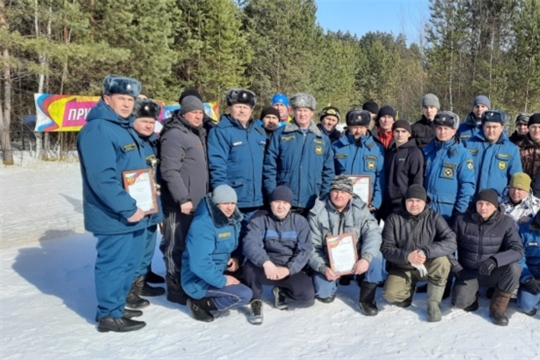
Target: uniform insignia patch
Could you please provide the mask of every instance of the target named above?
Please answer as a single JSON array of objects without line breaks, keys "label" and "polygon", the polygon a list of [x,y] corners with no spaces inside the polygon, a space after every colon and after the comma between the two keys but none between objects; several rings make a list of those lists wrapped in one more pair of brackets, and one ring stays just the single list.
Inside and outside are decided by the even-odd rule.
[{"label": "uniform insignia patch", "polygon": [[281,141],[287,141],[294,140],[295,138],[295,136],[293,135],[291,136],[283,136],[281,137]]},{"label": "uniform insignia patch", "polygon": [[474,169],[474,165],[472,159],[468,159],[466,162],[467,164],[467,168],[472,171]]},{"label": "uniform insignia patch", "polygon": [[453,169],[449,168],[445,168],[443,171],[443,176],[447,178],[449,178],[453,177]]},{"label": "uniform insignia patch", "polygon": [[314,138],[314,139],[313,141],[318,144],[324,144],[324,140],[319,140],[321,139]]},{"label": "uniform insignia patch", "polygon": [[499,169],[501,170],[505,170],[506,168],[506,162],[504,161],[500,161],[498,165]]},{"label": "uniform insignia patch", "polygon": [[343,158],[347,158],[348,156],[348,154],[346,154],[336,153],[334,157],[336,159]]},{"label": "uniform insignia patch", "polygon": [[374,170],[375,168],[375,162],[373,161],[368,161],[368,162],[367,166],[369,170]]},{"label": "uniform insignia patch", "polygon": [[319,155],[323,154],[323,147],[319,145],[316,145],[315,148],[315,152],[318,156]]},{"label": "uniform insignia patch", "polygon": [[123,148],[124,151],[131,151],[135,149],[136,149],[136,145],[135,143],[131,143],[131,144],[124,145]]},{"label": "uniform insignia patch", "polygon": [[218,238],[220,239],[229,237],[231,236],[231,232],[224,232],[226,233],[222,233],[218,234]]}]

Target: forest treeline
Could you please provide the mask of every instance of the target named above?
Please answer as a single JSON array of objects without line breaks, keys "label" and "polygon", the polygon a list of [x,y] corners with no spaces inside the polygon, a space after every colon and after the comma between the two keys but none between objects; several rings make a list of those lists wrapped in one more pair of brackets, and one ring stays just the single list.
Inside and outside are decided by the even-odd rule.
[{"label": "forest treeline", "polygon": [[413,122],[421,117],[420,101],[424,93],[433,92],[440,98],[442,109],[452,110],[463,117],[471,110],[472,99],[479,94],[488,95],[494,108],[502,109],[512,116],[520,112],[533,112],[540,109],[540,0],[430,0],[430,16],[414,42],[404,36],[373,31],[359,37],[348,32],[325,31],[317,22],[315,0],[34,0],[0,0],[0,48],[2,59],[2,85],[0,89],[0,136],[4,159],[9,142],[10,128],[22,121],[22,115],[35,113],[33,96],[36,92],[82,95],[99,95],[104,75],[111,73],[135,77],[142,82],[154,98],[174,103],[183,88],[196,88],[207,101],[219,101],[223,110],[225,90],[232,87],[246,87],[256,92],[260,106],[268,105],[272,94],[276,92],[291,94],[299,91],[311,93],[316,97],[319,109],[331,103],[345,111],[368,100],[391,105],[399,111],[399,117]]}]

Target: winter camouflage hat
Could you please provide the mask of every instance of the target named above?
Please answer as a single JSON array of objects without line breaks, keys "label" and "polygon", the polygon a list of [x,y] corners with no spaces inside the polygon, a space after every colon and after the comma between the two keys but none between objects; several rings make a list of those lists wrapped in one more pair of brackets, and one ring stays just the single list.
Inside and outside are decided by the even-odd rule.
[{"label": "winter camouflage hat", "polygon": [[128,95],[137,98],[140,93],[141,89],[141,83],[135,79],[127,77],[123,77],[116,75],[107,75],[104,80],[102,90],[103,95],[110,95],[119,94]]},{"label": "winter camouflage hat", "polygon": [[293,109],[302,108],[306,108],[310,109],[313,111],[317,110],[316,109],[316,102],[315,98],[311,95],[306,93],[297,93],[292,96],[290,100],[291,106]]},{"label": "winter camouflage hat", "polygon": [[331,184],[330,191],[335,190],[346,192],[352,195],[354,194],[352,181],[348,176],[344,175],[337,175],[334,179]]}]

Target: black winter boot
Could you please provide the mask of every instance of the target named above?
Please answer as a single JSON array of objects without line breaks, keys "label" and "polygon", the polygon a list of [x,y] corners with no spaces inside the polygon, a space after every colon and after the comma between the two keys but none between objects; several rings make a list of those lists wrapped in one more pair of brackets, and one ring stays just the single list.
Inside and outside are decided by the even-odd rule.
[{"label": "black winter boot", "polygon": [[110,316],[106,316],[98,320],[98,324],[97,329],[100,332],[107,332],[111,331],[116,332],[126,332],[133,331],[141,329],[146,326],[146,322],[132,320],[125,317],[118,318],[114,318]]},{"label": "black winter boot", "polygon": [[149,297],[160,296],[164,294],[165,293],[165,289],[161,287],[154,287],[150,285],[149,284],[145,279],[143,286],[141,290],[141,296],[145,296]]},{"label": "black winter boot", "polygon": [[168,301],[177,303],[184,306],[187,304],[188,296],[184,291],[180,284],[176,279],[179,279],[179,275],[174,277],[167,274],[166,280],[167,286],[167,299]]},{"label": "black winter boot", "polygon": [[507,326],[509,322],[509,319],[506,312],[508,304],[512,296],[512,294],[505,293],[500,290],[496,288],[492,297],[490,305],[490,310],[489,314],[494,324],[502,326]]},{"label": "black winter boot", "polygon": [[364,314],[364,315],[369,316],[376,316],[378,313],[378,309],[374,300],[377,288],[377,283],[370,283],[363,280],[360,284],[360,293],[359,304],[360,308]]},{"label": "black winter boot", "polygon": [[464,308],[463,310],[467,312],[473,312],[477,310],[478,310],[479,305],[478,304],[479,293],[478,291],[475,295],[475,301],[470,305]]},{"label": "black winter boot", "polygon": [[214,320],[214,316],[209,312],[217,310],[215,305],[214,298],[192,299],[191,298],[187,300],[187,305],[194,319],[205,322],[211,322]]},{"label": "black winter boot", "polygon": [[130,319],[135,317],[139,317],[143,315],[143,312],[139,310],[133,310],[125,308],[123,313],[123,317]]},{"label": "black winter boot", "polygon": [[149,266],[148,269],[148,271],[146,275],[146,282],[151,283],[155,283],[153,284],[160,283],[165,283],[165,279],[152,271],[151,266]]},{"label": "black winter boot", "polygon": [[134,281],[126,299],[126,307],[133,309],[139,309],[144,308],[150,305],[150,303],[148,300],[144,299],[139,296],[141,292],[142,288],[144,284],[144,276],[140,276],[134,280]]}]

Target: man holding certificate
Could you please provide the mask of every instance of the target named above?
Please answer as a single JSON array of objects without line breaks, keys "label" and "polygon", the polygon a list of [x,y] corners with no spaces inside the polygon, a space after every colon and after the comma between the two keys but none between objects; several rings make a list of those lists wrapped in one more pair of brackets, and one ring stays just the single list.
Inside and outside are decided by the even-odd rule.
[{"label": "man holding certificate", "polygon": [[380,228],[364,202],[354,194],[351,180],[347,176],[341,175],[335,177],[331,185],[329,198],[317,201],[310,213],[308,218],[312,236],[313,250],[308,264],[314,271],[313,281],[316,299],[324,303],[330,303],[334,300],[337,287],[337,281],[342,275],[347,274],[366,275],[360,283],[360,308],[367,317],[377,315],[378,310],[374,300],[377,284],[383,282],[385,275],[383,258],[380,252],[381,238]]},{"label": "man holding certificate", "polygon": [[[148,219],[142,205],[132,197],[124,185],[123,172],[144,169],[148,167],[145,161],[144,147],[148,146],[131,127],[133,107],[142,85],[135,79],[109,75],[104,80],[101,99],[90,111],[87,117],[87,123],[80,132],[77,141],[83,185],[83,202],[85,229],[93,233],[97,240],[97,257],[95,267],[95,277],[96,295],[98,304],[96,318],[98,322],[98,331],[103,332],[113,331],[120,332],[139,330],[145,326],[144,322],[132,320],[131,317],[143,315],[141,311],[125,310],[126,298],[131,287],[143,252]],[[150,190],[146,195],[153,195]]]},{"label": "man holding certificate", "polygon": [[448,257],[456,251],[456,236],[442,216],[428,207],[430,201],[424,188],[420,185],[414,184],[408,188],[405,198],[405,208],[396,213],[391,214],[385,222],[381,251],[388,263],[389,274],[385,284],[383,295],[388,302],[393,303],[400,307],[407,307],[411,305],[415,287],[418,281],[428,281],[427,290],[428,322],[440,321],[442,317],[440,305],[451,266]]}]

